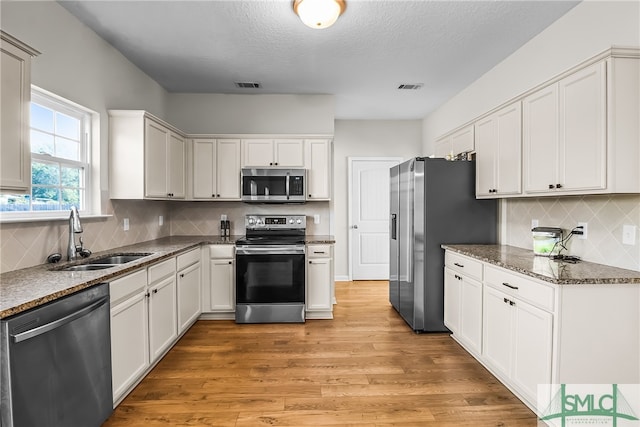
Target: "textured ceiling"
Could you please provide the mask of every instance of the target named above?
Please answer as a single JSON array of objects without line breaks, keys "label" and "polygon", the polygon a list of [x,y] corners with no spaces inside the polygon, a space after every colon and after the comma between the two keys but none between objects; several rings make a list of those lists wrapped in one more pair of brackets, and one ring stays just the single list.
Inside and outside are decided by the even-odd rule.
[{"label": "textured ceiling", "polygon": [[[302,24],[292,10],[292,2],[279,0],[191,1],[88,1],[59,1],[66,8],[170,92],[269,94],[332,94],[336,98],[336,119],[421,119],[478,78],[576,5],[578,1],[453,1],[347,0],[347,9],[334,26],[324,30],[310,29]],[[256,81],[261,83],[261,89],[237,89],[233,81]],[[411,91],[396,90],[401,83],[424,83],[423,89]]]}]

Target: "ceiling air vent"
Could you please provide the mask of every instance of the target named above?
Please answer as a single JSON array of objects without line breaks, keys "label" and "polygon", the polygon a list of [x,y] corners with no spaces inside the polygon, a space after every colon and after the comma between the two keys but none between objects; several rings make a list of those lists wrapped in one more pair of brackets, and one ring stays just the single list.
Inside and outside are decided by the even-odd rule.
[{"label": "ceiling air vent", "polygon": [[397,89],[400,90],[415,90],[420,89],[422,88],[424,84],[422,83],[417,83],[415,84],[400,84]]},{"label": "ceiling air vent", "polygon": [[257,89],[261,88],[261,84],[257,82],[234,82],[235,86],[239,88],[244,88]]}]

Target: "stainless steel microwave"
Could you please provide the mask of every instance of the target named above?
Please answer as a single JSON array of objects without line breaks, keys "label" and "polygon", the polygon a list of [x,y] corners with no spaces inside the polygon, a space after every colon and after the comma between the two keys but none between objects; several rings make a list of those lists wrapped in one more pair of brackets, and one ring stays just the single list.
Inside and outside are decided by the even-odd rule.
[{"label": "stainless steel microwave", "polygon": [[246,202],[263,203],[304,203],[306,199],[306,169],[283,169],[261,168],[244,168],[241,170],[242,190],[242,201]]}]

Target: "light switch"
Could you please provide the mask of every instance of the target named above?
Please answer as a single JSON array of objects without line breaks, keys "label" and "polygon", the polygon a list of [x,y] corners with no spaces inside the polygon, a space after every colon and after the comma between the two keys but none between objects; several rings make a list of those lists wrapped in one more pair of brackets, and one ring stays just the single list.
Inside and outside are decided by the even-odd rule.
[{"label": "light switch", "polygon": [[124,231],[128,231],[129,229],[129,218],[124,218],[123,221],[123,227]]},{"label": "light switch", "polygon": [[163,220],[163,216],[161,214],[159,217],[159,226],[162,226],[164,222]]},{"label": "light switch", "polygon": [[315,214],[313,215],[314,219],[314,224],[320,224],[320,216],[319,214]]}]

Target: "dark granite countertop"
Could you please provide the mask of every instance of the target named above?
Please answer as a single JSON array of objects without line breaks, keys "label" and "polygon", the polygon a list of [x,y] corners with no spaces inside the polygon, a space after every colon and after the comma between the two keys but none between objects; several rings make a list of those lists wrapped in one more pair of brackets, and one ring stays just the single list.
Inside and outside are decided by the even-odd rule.
[{"label": "dark granite countertop", "polygon": [[[86,260],[53,264],[44,264],[28,268],[8,272],[0,274],[0,319],[19,313],[100,283],[108,282],[115,278],[204,244],[235,244],[236,240],[245,236],[232,236],[225,238],[218,236],[172,236],[112,249],[92,254],[90,258],[96,258],[106,255],[118,253],[152,253],[152,255],[121,265],[101,270],[89,271],[51,271],[67,265],[83,264]],[[306,243],[335,243],[333,236],[306,236]]]},{"label": "dark granite countertop", "polygon": [[538,279],[558,285],[605,284],[640,284],[640,271],[629,270],[600,264],[582,261],[571,263],[534,255],[533,251],[506,245],[441,245],[444,249],[449,250],[513,271]]}]

